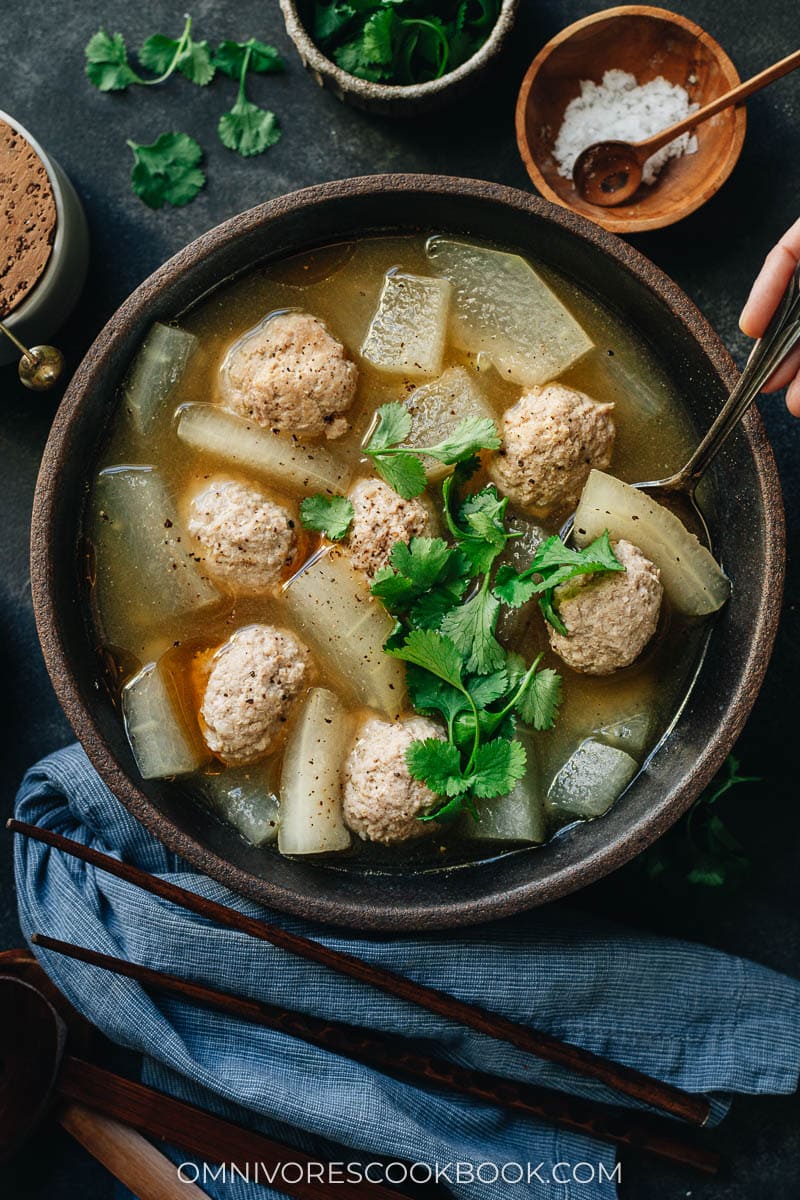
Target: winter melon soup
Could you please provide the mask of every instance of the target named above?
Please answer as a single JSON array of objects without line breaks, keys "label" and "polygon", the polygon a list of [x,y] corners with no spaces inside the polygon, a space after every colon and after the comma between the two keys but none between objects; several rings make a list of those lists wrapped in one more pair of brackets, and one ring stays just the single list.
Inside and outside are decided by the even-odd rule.
[{"label": "winter melon soup", "polygon": [[[495,248],[436,235],[370,239],[326,248],[259,269],[219,289],[176,323],[153,325],[128,371],[89,500],[85,529],[91,550],[88,577],[96,634],[139,772],[181,791],[181,803],[205,805],[257,847],[334,862],[358,855],[386,869],[481,857],[540,843],[577,821],[601,818],[628,787],[676,715],[695,671],[709,617],[727,601],[728,582],[711,556],[673,514],[629,486],[629,481],[667,475],[683,462],[694,440],[688,417],[652,351],[592,297],[539,264]],[[577,508],[574,541],[562,543],[558,529]]]}]

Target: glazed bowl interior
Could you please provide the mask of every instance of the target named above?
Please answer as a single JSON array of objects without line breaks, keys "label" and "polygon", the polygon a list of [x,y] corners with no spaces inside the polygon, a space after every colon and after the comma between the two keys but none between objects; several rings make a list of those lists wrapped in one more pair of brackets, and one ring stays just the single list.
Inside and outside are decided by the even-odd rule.
[{"label": "glazed bowl interior", "polygon": [[381,176],[321,185],[260,206],[203,235],[142,284],[105,327],[76,374],[57,415],[43,461],[35,499],[32,538],[32,582],[37,621],[47,664],[59,699],[99,774],[135,817],[188,862],[240,892],[279,909],[334,923],[384,929],[436,928],[476,922],[516,912],[572,891],[617,867],[665,831],[689,805],[724,760],[753,703],[765,671],[779,611],[783,563],[782,505],[773,457],[755,410],[731,439],[713,469],[715,548],[733,581],[732,599],[716,621],[696,684],[669,737],[613,809],[604,818],[572,827],[544,846],[460,866],[417,871],[402,867],[376,875],[357,863],[296,861],[249,846],[238,834],[171,787],[140,780],[104,676],[89,625],[79,549],[83,507],[120,381],[151,322],[173,320],[216,287],[255,265],[331,242],[384,233],[435,230],[502,244],[551,265],[614,310],[651,345],[685,401],[699,430],[706,428],[735,378],[735,368],[717,337],[677,287],[635,251],[590,223],[536,198],[497,185],[421,176]]}]

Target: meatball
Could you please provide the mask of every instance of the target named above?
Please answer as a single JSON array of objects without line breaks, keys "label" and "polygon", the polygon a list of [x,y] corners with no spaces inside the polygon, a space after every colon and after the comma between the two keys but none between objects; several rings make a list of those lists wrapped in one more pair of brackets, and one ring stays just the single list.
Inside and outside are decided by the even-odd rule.
[{"label": "meatball", "polygon": [[552,649],[574,670],[591,675],[607,675],[634,662],[642,652],[657,628],[663,593],[659,570],[637,547],[624,540],[612,543],[616,556],[627,570],[596,576],[582,576],[555,589],[556,606],[568,632],[565,637],[548,625],[548,635]]},{"label": "meatball", "polygon": [[253,625],[239,630],[218,651],[214,658],[201,707],[201,715],[205,739],[209,749],[228,764],[239,765],[253,761],[274,749],[293,706],[311,676],[311,661],[307,648],[291,633],[266,625]]},{"label": "meatball", "polygon": [[347,432],[348,422],[342,414],[348,410],[355,396],[358,374],[356,364],[348,359],[343,345],[330,334],[322,321],[306,312],[289,311],[269,318],[249,332],[229,350],[221,368],[221,387],[225,405],[232,411],[276,432],[285,431],[302,436],[336,438]]},{"label": "meatball", "polygon": [[349,539],[350,554],[353,565],[364,572],[371,579],[379,569],[389,563],[391,549],[397,541],[409,542],[413,536],[431,536],[433,521],[430,509],[419,499],[404,499],[385,483],[377,479],[366,479],[357,483],[350,492],[354,513]]},{"label": "meatball", "polygon": [[294,522],[289,512],[254,489],[234,481],[215,482],[191,501],[188,529],[203,547],[210,574],[237,591],[254,593],[274,588],[286,567],[292,562],[298,547]]},{"label": "meatball", "polygon": [[614,404],[595,402],[585,394],[560,384],[552,384],[526,392],[516,404],[505,412],[502,424],[502,449],[490,460],[489,473],[496,484],[511,500],[541,516],[546,516],[550,511],[576,504],[591,469],[605,470],[610,464],[615,434],[611,413]]},{"label": "meatball", "polygon": [[417,817],[435,805],[436,797],[427,786],[411,777],[405,759],[406,748],[415,740],[443,736],[439,727],[425,717],[415,717],[395,723],[371,717],[364,724],[345,762],[343,770],[343,809],[346,825],[363,839],[379,842],[387,845],[423,835],[429,828]]}]

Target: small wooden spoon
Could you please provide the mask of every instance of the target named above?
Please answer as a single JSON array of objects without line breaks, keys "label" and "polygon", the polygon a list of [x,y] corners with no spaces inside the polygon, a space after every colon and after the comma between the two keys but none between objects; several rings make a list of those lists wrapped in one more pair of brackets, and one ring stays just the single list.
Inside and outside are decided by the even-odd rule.
[{"label": "small wooden spoon", "polygon": [[629,200],[640,186],[645,162],[660,149],[682,134],[689,131],[724,109],[738,103],[800,66],[800,49],[745,82],[732,89],[677,123],[641,142],[631,143],[619,140],[610,140],[589,145],[578,157],[573,168],[573,181],[578,192],[589,203],[603,207],[610,207],[622,204]]}]

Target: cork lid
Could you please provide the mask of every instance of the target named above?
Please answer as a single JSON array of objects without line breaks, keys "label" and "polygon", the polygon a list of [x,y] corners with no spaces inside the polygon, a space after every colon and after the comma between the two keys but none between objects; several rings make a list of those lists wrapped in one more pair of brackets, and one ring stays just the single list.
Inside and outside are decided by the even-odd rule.
[{"label": "cork lid", "polygon": [[57,212],[51,185],[44,164],[28,142],[7,123],[0,121],[0,319],[19,306],[41,278],[50,257],[56,230]]}]

